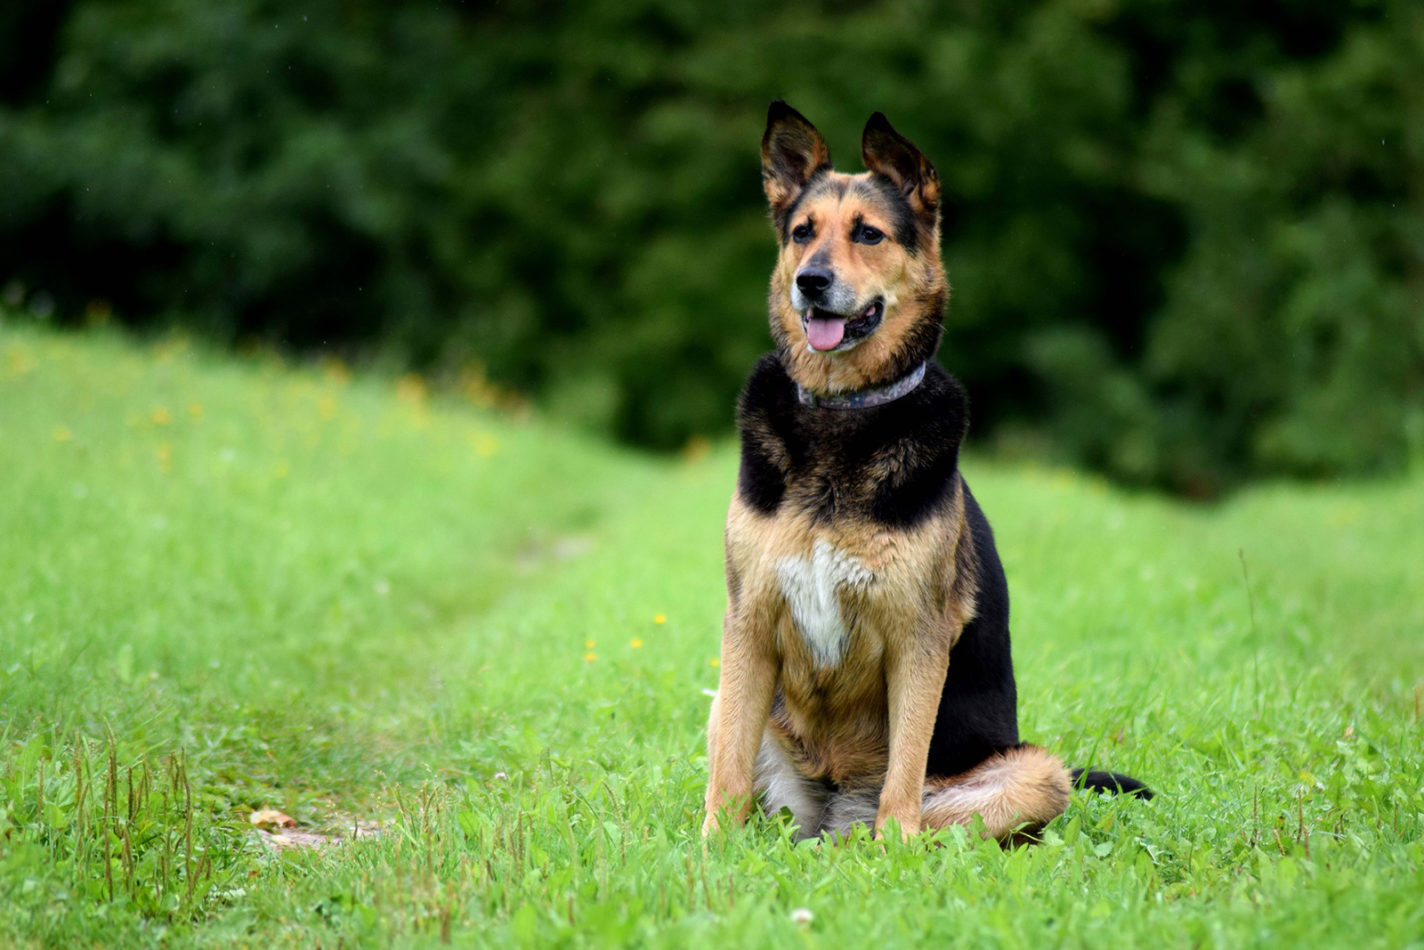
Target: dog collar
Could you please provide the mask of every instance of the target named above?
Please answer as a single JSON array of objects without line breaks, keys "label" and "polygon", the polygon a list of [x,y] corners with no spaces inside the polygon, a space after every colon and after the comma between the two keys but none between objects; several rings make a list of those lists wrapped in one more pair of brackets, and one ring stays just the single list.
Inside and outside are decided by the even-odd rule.
[{"label": "dog collar", "polygon": [[828,395],[819,395],[808,391],[797,383],[798,400],[804,405],[811,408],[825,408],[843,410],[869,408],[885,405],[910,393],[920,385],[926,373],[927,363],[923,361],[906,375],[882,387]]}]

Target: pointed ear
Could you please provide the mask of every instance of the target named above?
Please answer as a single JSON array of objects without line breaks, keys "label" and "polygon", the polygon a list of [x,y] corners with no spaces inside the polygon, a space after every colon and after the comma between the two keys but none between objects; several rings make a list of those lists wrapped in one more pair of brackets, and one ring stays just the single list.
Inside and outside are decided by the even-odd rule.
[{"label": "pointed ear", "polygon": [[940,182],[935,168],[914,145],[894,130],[882,113],[876,112],[870,117],[864,130],[862,152],[864,165],[871,171],[883,175],[891,181],[907,199],[915,213],[932,225],[937,219],[941,194]]},{"label": "pointed ear", "polygon": [[782,217],[800,192],[818,170],[830,167],[831,161],[828,149],[821,135],[805,117],[780,99],[770,103],[766,129],[761,144],[763,186],[778,229],[783,225]]}]

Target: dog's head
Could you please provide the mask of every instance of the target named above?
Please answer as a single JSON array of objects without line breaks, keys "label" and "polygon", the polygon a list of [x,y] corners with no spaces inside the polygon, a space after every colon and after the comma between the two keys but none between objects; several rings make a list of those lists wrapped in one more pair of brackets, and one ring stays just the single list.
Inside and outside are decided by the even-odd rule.
[{"label": "dog's head", "polygon": [[782,101],[772,102],[761,149],[763,182],[781,247],[771,283],[770,310],[772,333],[789,373],[806,389],[821,394],[856,390],[894,380],[933,354],[938,344],[949,291],[939,253],[940,182],[933,165],[878,112],[871,116],[863,132],[862,157],[868,172],[852,175],[834,171],[824,139],[809,121]]}]

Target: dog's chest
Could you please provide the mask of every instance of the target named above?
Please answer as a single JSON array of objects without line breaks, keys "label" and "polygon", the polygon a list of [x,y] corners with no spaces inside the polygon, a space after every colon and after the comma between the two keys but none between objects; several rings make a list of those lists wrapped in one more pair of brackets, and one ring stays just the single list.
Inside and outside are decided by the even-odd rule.
[{"label": "dog's chest", "polygon": [[817,539],[808,555],[784,555],[775,561],[775,575],[779,591],[791,615],[795,630],[818,666],[835,669],[844,656],[849,635],[846,600],[868,592],[876,580],[875,574],[861,559],[823,539]]}]

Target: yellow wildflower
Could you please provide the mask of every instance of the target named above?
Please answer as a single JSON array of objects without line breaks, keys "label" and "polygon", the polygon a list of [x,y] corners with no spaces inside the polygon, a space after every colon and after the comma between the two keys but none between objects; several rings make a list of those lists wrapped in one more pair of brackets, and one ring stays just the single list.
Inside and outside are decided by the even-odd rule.
[{"label": "yellow wildflower", "polygon": [[16,378],[24,376],[36,368],[37,363],[30,352],[13,343],[6,351],[7,363],[11,376]]},{"label": "yellow wildflower", "polygon": [[690,463],[700,461],[709,454],[711,446],[710,440],[700,435],[693,435],[684,446],[681,453],[683,460]]},{"label": "yellow wildflower", "polygon": [[160,406],[154,409],[150,416],[150,420],[156,425],[161,426],[165,426],[170,424],[172,420],[171,414],[166,407]]},{"label": "yellow wildflower", "polygon": [[55,427],[53,431],[53,437],[56,442],[70,442],[73,436],[71,431],[67,426],[60,424]]},{"label": "yellow wildflower", "polygon": [[407,373],[398,379],[396,385],[396,394],[398,399],[409,402],[418,403],[422,402],[426,399],[428,392],[428,387],[424,379],[414,373]]},{"label": "yellow wildflower", "polygon": [[351,372],[340,358],[328,356],[322,360],[322,372],[325,379],[338,384],[347,384],[351,377]]}]

